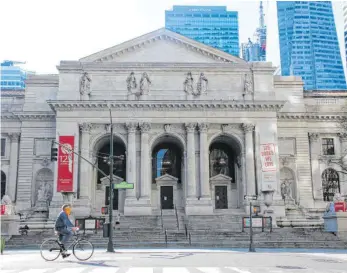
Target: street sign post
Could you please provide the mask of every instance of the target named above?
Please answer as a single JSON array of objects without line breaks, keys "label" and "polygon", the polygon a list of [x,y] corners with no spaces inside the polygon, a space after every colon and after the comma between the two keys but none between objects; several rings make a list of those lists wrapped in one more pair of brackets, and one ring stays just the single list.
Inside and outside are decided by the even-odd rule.
[{"label": "street sign post", "polygon": [[134,189],[134,185],[133,183],[129,183],[125,181],[122,182],[118,184],[114,184],[114,189]]},{"label": "street sign post", "polygon": [[250,224],[249,222],[250,230],[250,241],[249,252],[256,252],[253,243],[253,219],[252,221],[253,207],[252,202],[253,200],[257,200],[257,196],[255,195],[246,195],[245,194],[244,199],[249,201],[250,203],[250,219],[249,217]]}]

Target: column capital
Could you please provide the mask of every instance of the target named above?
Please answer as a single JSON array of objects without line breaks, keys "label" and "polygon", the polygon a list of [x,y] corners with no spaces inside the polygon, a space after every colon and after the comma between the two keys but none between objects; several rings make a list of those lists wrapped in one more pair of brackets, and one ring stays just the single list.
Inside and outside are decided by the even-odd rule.
[{"label": "column capital", "polygon": [[12,142],[18,142],[20,134],[21,133],[10,133],[8,134],[11,141]]},{"label": "column capital", "polygon": [[79,124],[80,130],[83,132],[89,133],[90,132],[92,128],[92,124],[90,123],[85,123],[87,122]]},{"label": "column capital", "polygon": [[253,124],[248,123],[244,123],[243,122],[242,127],[245,133],[248,133],[253,132],[253,131],[255,127],[255,125]]},{"label": "column capital", "polygon": [[141,132],[142,133],[147,133],[149,132],[151,128],[151,124],[147,122],[140,122],[139,125]]},{"label": "column capital", "polygon": [[199,123],[198,125],[200,133],[206,133],[208,129],[208,123]]},{"label": "column capital", "polygon": [[195,131],[196,125],[196,123],[186,123],[185,125],[187,132],[191,133]]},{"label": "column capital", "polygon": [[308,134],[310,141],[314,141],[314,142],[318,140],[319,138],[319,134],[317,133],[308,133]]},{"label": "column capital", "polygon": [[126,123],[125,124],[125,125],[129,133],[133,133],[135,132],[137,127],[137,123],[133,122],[128,122]]},{"label": "column capital", "polygon": [[347,142],[347,133],[338,133],[339,139],[340,137],[341,142]]}]

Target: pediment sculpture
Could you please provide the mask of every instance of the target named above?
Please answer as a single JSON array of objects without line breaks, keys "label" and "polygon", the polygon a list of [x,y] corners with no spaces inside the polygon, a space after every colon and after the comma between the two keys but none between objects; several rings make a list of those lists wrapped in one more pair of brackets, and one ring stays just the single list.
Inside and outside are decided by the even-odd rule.
[{"label": "pediment sculpture", "polygon": [[134,72],[131,72],[126,81],[127,85],[128,94],[134,94],[138,97],[142,95],[148,95],[150,90],[151,81],[147,73],[145,71],[142,75],[138,85]]},{"label": "pediment sculpture", "polygon": [[82,76],[80,82],[80,93],[83,99],[85,96],[89,96],[91,93],[91,79],[88,74],[88,73],[85,72]]},{"label": "pediment sculpture", "polygon": [[151,80],[150,80],[148,75],[145,71],[142,75],[141,79],[140,80],[140,93],[141,95],[145,95],[149,94],[150,87],[151,83]]},{"label": "pediment sculpture", "polygon": [[195,88],[194,83],[194,79],[192,75],[192,72],[188,72],[186,76],[186,78],[184,82],[184,91],[189,95],[191,95],[198,96],[202,94],[206,94],[208,89],[208,80],[204,73],[200,73],[200,75]]},{"label": "pediment sculpture", "polygon": [[126,80],[128,93],[132,94],[133,93],[133,89],[136,93],[137,85],[135,74],[134,72],[131,72],[129,76],[128,76]]}]

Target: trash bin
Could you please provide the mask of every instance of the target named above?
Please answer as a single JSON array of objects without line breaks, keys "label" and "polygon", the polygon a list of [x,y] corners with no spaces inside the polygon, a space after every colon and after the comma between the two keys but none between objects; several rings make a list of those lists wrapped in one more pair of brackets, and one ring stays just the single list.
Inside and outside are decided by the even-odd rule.
[{"label": "trash bin", "polygon": [[110,227],[110,223],[104,223],[103,226],[103,236],[104,238],[108,238],[109,237]]}]

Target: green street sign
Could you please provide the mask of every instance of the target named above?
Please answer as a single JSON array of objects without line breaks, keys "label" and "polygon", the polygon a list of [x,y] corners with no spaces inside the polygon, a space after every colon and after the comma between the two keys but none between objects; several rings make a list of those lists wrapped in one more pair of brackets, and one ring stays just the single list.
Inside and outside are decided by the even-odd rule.
[{"label": "green street sign", "polygon": [[125,181],[122,182],[118,184],[114,184],[114,189],[134,189],[134,184],[130,183],[128,183]]}]

